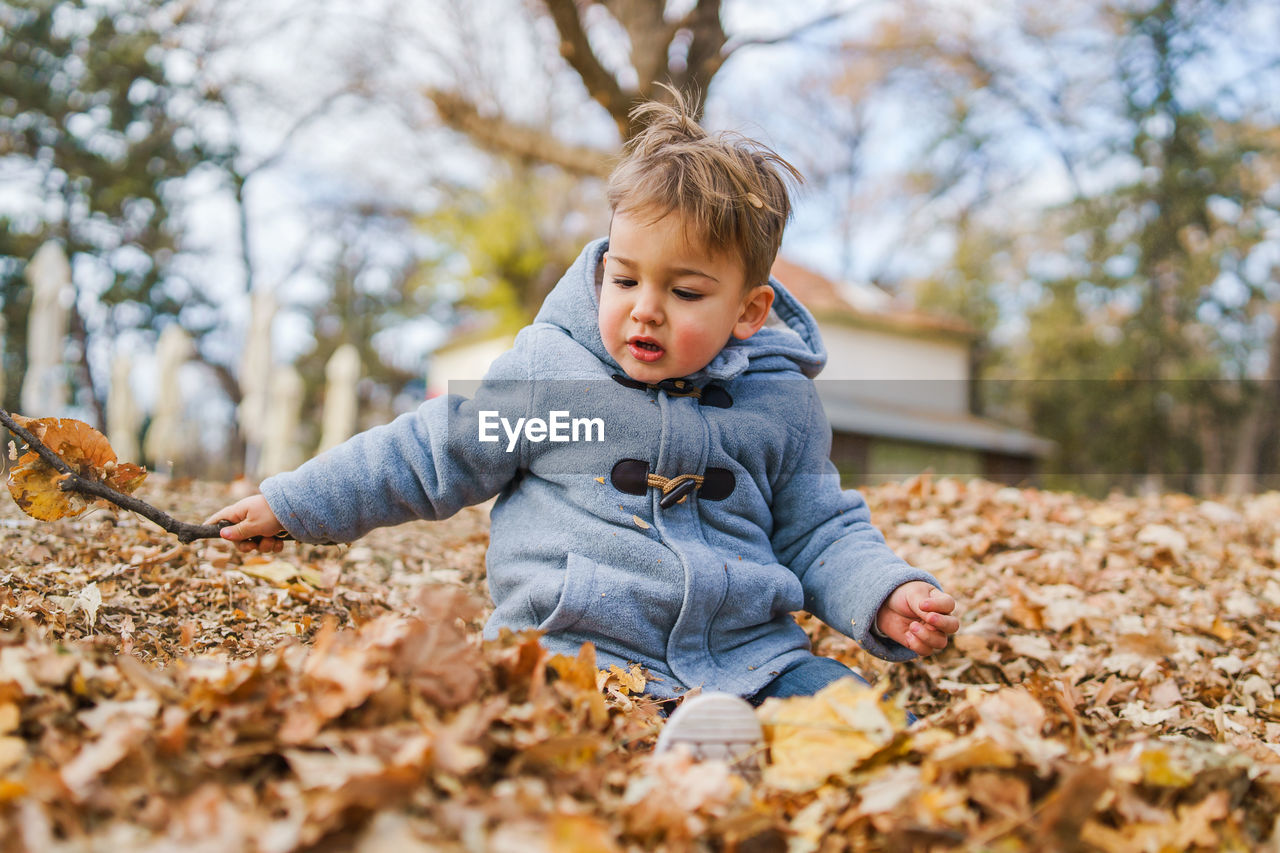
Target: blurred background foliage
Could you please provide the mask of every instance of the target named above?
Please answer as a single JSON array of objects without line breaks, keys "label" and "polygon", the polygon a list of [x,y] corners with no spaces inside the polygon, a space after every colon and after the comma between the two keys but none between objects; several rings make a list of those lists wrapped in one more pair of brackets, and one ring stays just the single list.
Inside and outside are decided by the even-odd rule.
[{"label": "blurred background foliage", "polygon": [[308,412],[319,407],[326,359],[345,342],[364,356],[366,421],[377,422],[421,397],[425,357],[440,342],[525,324],[582,244],[608,227],[601,180],[629,134],[628,109],[666,82],[701,94],[707,124],[763,137],[805,172],[808,184],[784,252],[836,279],[871,281],[928,309],[963,317],[985,335],[974,357],[983,407],[1058,443],[1048,486],[1247,490],[1280,483],[1280,215],[1280,13],[1266,0],[1128,0],[852,3],[679,0],[436,0],[420,3],[273,0],[4,0],[0,5],[0,292],[6,329],[3,357],[7,407],[13,408],[25,365],[26,261],[45,239],[59,239],[72,257],[75,298],[67,355],[79,413],[103,422],[108,361],[119,348],[148,348],[168,322],[191,332],[209,385],[210,459],[238,459],[235,408],[250,293],[268,288],[282,304],[274,360],[296,364],[307,385]]}]

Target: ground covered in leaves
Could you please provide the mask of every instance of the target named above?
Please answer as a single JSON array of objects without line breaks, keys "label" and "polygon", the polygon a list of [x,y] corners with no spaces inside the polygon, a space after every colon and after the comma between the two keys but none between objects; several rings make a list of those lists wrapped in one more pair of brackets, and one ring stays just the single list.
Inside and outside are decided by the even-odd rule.
[{"label": "ground covered in leaves", "polygon": [[[146,522],[98,510],[73,521],[35,522],[5,500],[0,511],[0,850],[366,851],[857,850],[1276,850],[1280,803],[1280,493],[1206,503],[1184,497],[1092,499],[925,477],[868,491],[876,521],[902,556],[937,575],[963,605],[963,627],[952,648],[924,662],[884,665],[814,621],[805,622],[819,650],[857,666],[880,686],[877,692],[838,685],[816,698],[767,703],[760,710],[771,743],[752,784],[720,765],[649,755],[661,720],[643,696],[641,672],[597,672],[589,647],[575,659],[549,657],[531,634],[481,643],[487,513],[473,508],[446,522],[381,530],[351,548],[291,546],[274,558],[244,558],[213,542],[183,546]],[[138,496],[195,522],[237,496],[227,486],[177,483],[145,486]],[[924,718],[906,729],[903,703]]]}]

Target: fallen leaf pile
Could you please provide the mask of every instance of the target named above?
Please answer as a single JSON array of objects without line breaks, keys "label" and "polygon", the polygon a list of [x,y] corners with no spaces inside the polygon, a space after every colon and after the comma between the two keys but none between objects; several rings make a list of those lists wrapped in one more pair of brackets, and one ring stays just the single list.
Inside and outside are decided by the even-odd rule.
[{"label": "fallen leaf pile", "polygon": [[[218,542],[181,546],[146,522],[102,512],[44,525],[7,508],[0,523],[0,850],[376,851],[845,850],[1275,850],[1280,809],[1280,493],[1203,503],[1183,496],[1089,498],[924,477],[867,490],[874,518],[901,556],[935,573],[963,607],[962,631],[947,652],[908,665],[879,662],[811,618],[801,617],[818,650],[858,667],[877,688],[839,682],[816,696],[769,701],[758,710],[770,744],[758,780],[746,781],[718,762],[692,763],[684,753],[650,754],[662,722],[639,670],[598,672],[589,646],[575,658],[549,656],[532,633],[482,642],[487,512],[473,508],[446,522],[381,530],[350,548],[291,546],[271,559],[242,557]],[[176,482],[146,498],[184,518],[201,518],[229,499],[224,487]],[[903,707],[924,718],[908,729]]]}]

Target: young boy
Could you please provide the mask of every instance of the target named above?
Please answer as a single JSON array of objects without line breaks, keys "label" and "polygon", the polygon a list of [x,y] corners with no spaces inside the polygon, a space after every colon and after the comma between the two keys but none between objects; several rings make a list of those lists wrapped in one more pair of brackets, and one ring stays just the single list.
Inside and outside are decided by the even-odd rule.
[{"label": "young boy", "polygon": [[814,656],[791,612],[805,608],[882,659],[899,661],[941,650],[958,627],[954,602],[930,575],[903,562],[887,548],[858,492],[842,491],[829,455],[831,433],[812,381],[826,360],[814,319],[769,273],[791,210],[786,181],[800,176],[772,151],[743,137],[706,135],[678,96],[674,107],[651,102],[636,109],[634,120],[647,124],[609,180],[612,224],[608,239],[590,243],[548,297],[535,320],[491,369],[475,398],[441,397],[260,485],[262,491],[215,514],[234,523],[222,535],[244,550],[279,551],[281,530],[302,542],[351,541],[377,526],[444,517],[496,495],[486,569],[495,609],[485,630],[539,628],[551,650],[573,655],[586,640],[595,644],[600,665],[639,663],[655,675],[647,690],[664,699],[698,687],[705,692],[680,706],[663,731],[660,750],[682,741],[701,754],[734,757],[760,737],[748,700],[812,693],[854,672],[836,660]]}]

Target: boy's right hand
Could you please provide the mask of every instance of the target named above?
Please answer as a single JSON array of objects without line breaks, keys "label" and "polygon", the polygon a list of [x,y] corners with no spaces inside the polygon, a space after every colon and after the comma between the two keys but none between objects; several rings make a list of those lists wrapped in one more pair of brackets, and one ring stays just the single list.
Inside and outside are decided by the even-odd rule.
[{"label": "boy's right hand", "polygon": [[[259,494],[245,498],[214,513],[205,523],[211,524],[221,521],[234,522],[222,528],[220,534],[222,538],[235,544],[240,552],[247,553],[255,549],[263,553],[279,552],[283,547],[283,541],[275,537],[285,531],[264,497]],[[255,537],[262,538],[249,542]]]}]

